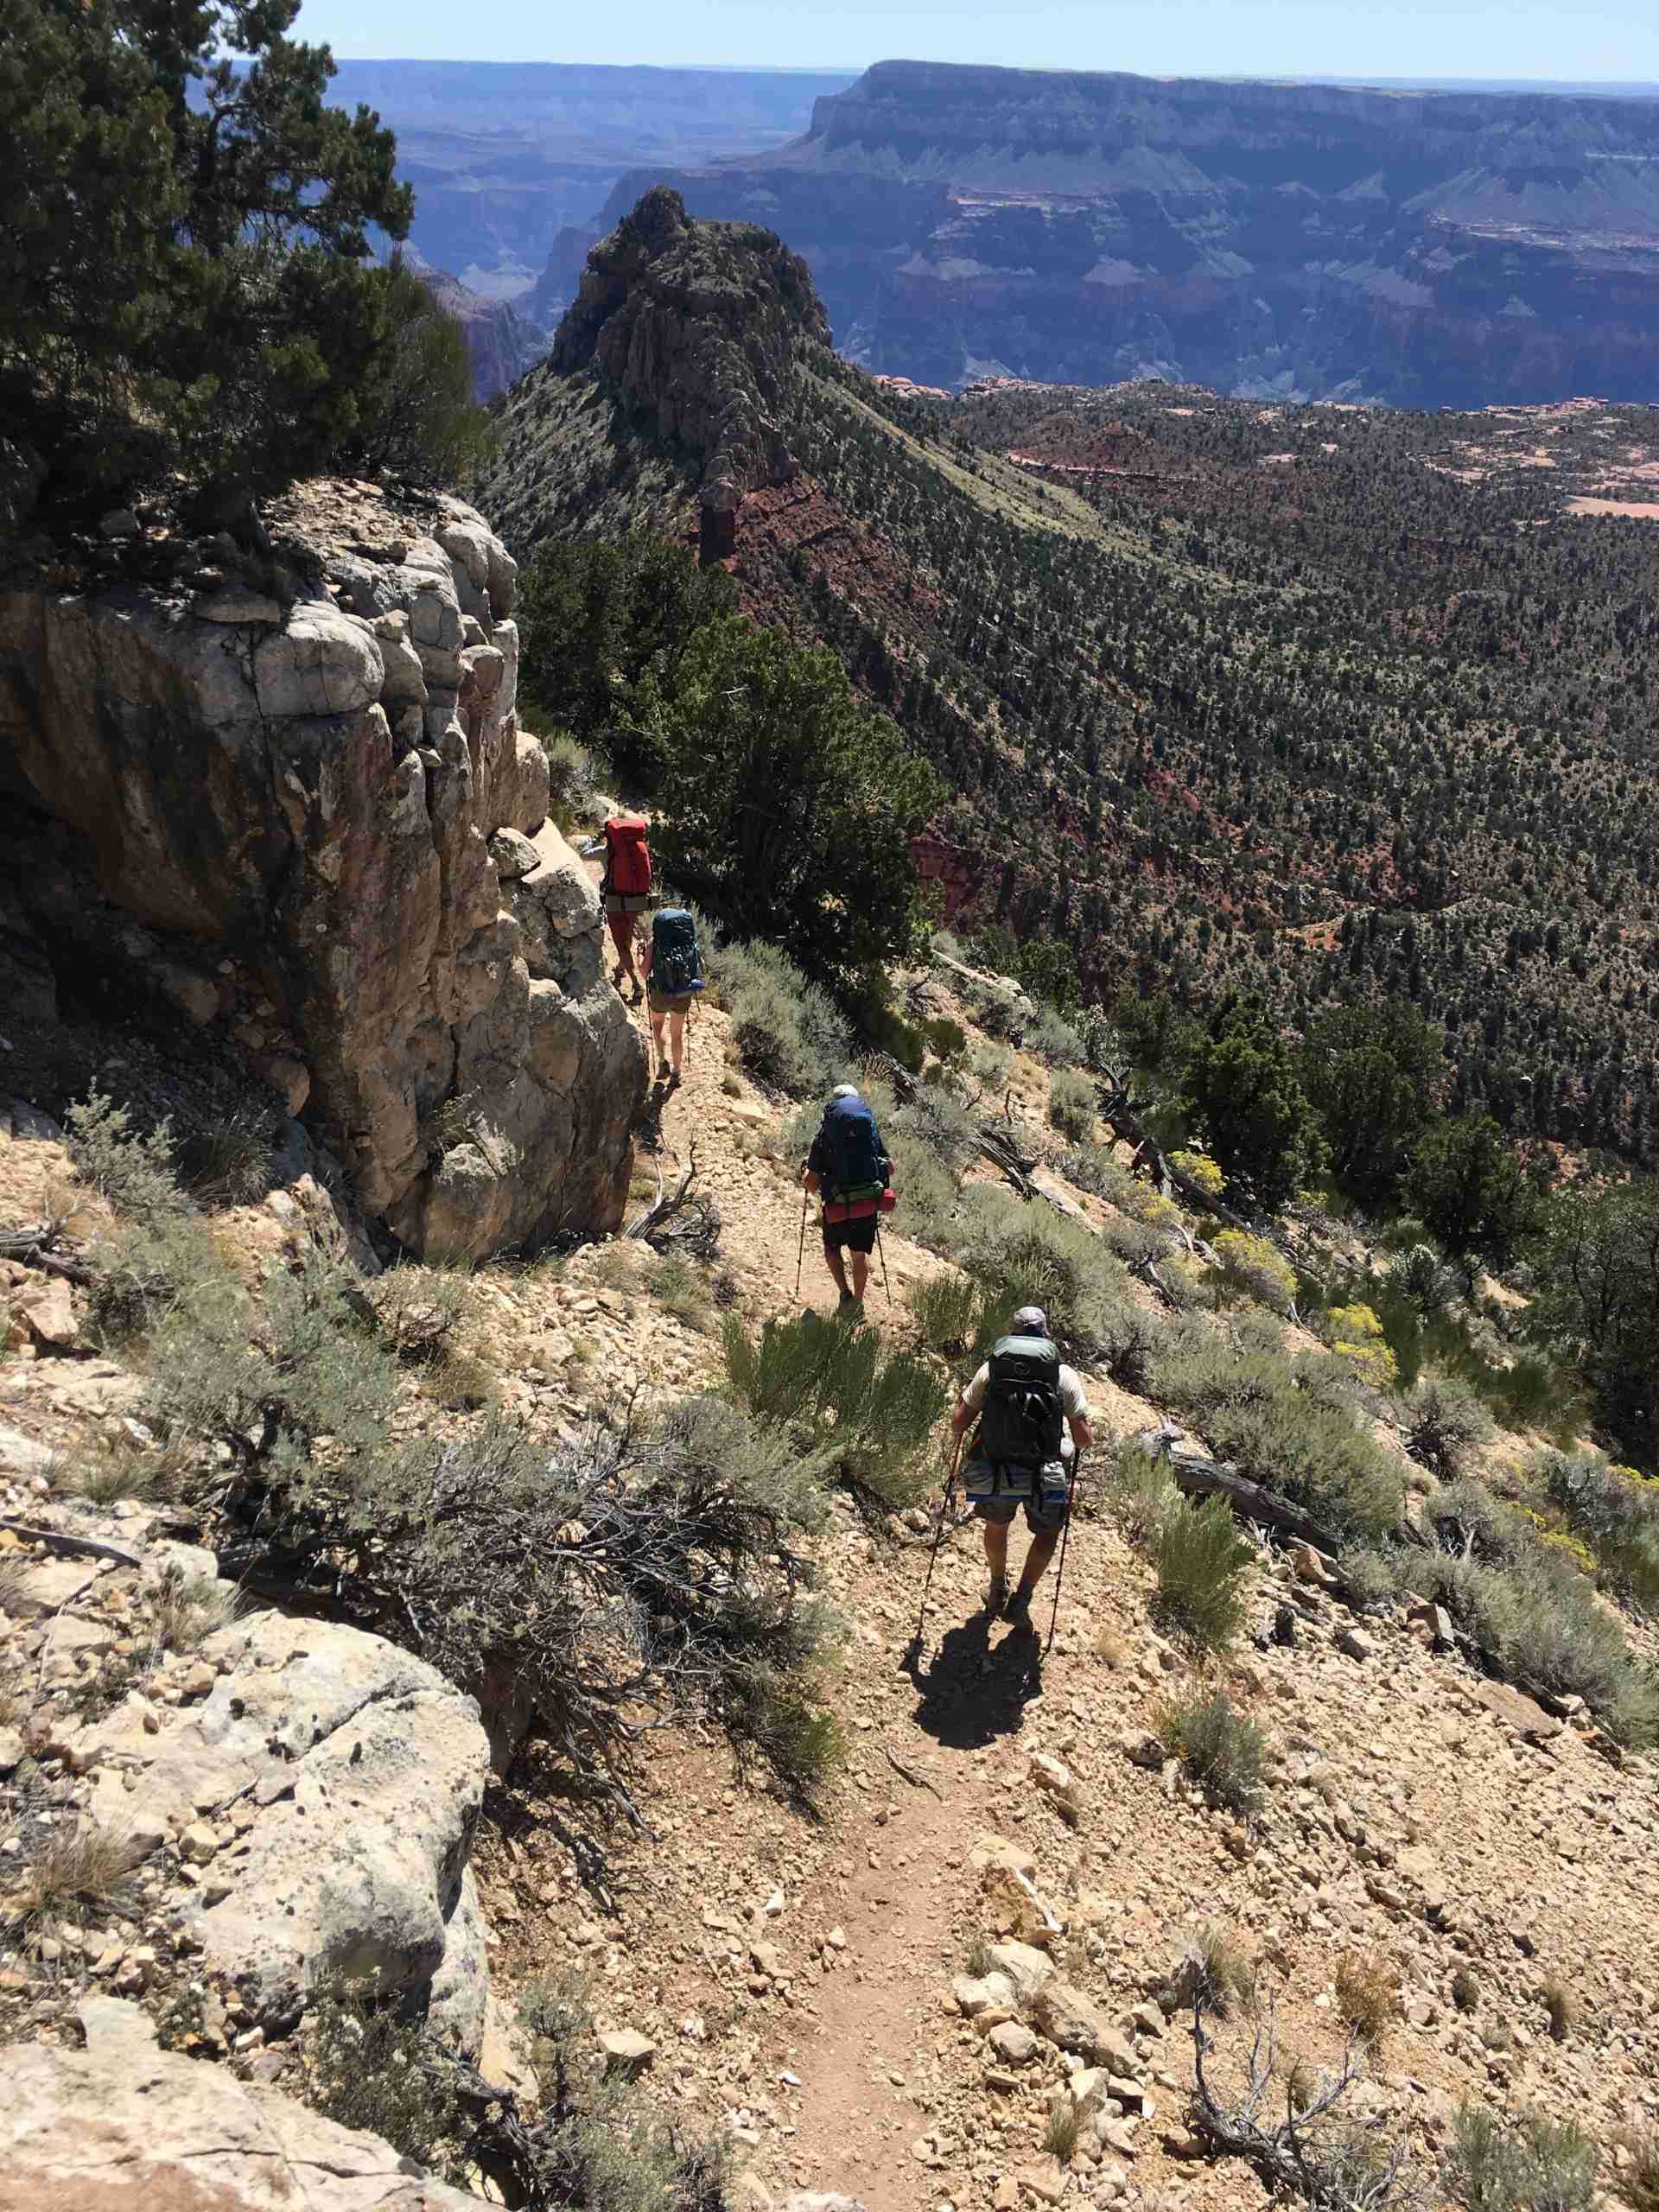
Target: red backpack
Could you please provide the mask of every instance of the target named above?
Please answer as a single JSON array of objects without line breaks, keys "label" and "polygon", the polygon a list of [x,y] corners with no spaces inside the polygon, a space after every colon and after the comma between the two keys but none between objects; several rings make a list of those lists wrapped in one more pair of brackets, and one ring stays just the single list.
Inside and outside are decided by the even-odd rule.
[{"label": "red backpack", "polygon": [[651,859],[646,842],[647,821],[639,815],[623,815],[610,818],[604,826],[608,851],[607,884],[609,890],[622,897],[642,897],[650,893],[652,878]]}]

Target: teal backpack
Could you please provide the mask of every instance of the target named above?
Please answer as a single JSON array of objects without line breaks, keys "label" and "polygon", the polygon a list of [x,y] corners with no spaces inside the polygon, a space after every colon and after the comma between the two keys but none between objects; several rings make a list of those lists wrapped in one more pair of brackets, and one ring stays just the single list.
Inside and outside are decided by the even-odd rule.
[{"label": "teal backpack", "polygon": [[661,995],[672,996],[701,991],[704,987],[694,920],[690,912],[683,909],[664,908],[653,917],[651,984]]}]

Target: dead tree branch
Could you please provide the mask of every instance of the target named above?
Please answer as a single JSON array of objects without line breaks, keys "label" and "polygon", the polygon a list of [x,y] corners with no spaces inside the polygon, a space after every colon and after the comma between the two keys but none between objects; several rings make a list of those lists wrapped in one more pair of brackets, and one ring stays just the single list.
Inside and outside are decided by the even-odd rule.
[{"label": "dead tree branch", "polygon": [[1290,2082],[1284,2088],[1285,2117],[1275,2121],[1268,2117],[1274,2074],[1275,2018],[1271,1992],[1257,2005],[1243,2085],[1230,2095],[1217,2088],[1205,2063],[1214,2047],[1205,2024],[1205,2004],[1202,1991],[1193,1997],[1194,2092],[1190,2115],[1196,2132],[1217,2152],[1244,2158],[1275,2193],[1297,2196],[1320,2212],[1396,2212],[1418,2202],[1421,2190],[1408,2167],[1404,2136],[1388,2137],[1384,2116],[1338,2111],[1344,2099],[1365,2074],[1366,2045],[1351,2032],[1336,2074],[1320,2074],[1311,2094],[1299,2105]]}]

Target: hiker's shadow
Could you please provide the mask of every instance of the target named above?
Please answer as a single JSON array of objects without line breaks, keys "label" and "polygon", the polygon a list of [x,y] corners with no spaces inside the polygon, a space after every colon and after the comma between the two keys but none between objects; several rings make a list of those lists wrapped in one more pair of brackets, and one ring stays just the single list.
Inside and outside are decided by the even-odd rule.
[{"label": "hiker's shadow", "polygon": [[982,1611],[945,1633],[930,1662],[924,1667],[924,1650],[914,1638],[905,1654],[904,1666],[918,1694],[914,1722],[944,1748],[967,1751],[981,1749],[1020,1728],[1025,1707],[1041,1692],[1042,1643],[1030,1623],[1017,1624],[993,1649],[990,1639],[992,1618]]}]

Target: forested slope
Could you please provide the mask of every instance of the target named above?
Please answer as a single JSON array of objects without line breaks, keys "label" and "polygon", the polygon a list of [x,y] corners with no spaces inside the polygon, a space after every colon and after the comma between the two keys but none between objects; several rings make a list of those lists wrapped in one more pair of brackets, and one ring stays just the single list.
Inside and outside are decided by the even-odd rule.
[{"label": "forested slope", "polygon": [[[1649,469],[1649,410],[1591,407],[1432,416],[1261,405],[1154,384],[1109,391],[992,385],[951,402],[893,390],[844,365],[798,317],[756,404],[787,441],[789,466],[750,477],[729,565],[752,613],[835,645],[867,694],[889,709],[957,794],[927,849],[953,918],[995,919],[1070,944],[1089,995],[1263,988],[1294,1022],[1355,990],[1404,990],[1446,1026],[1459,1104],[1484,1102],[1515,1128],[1649,1155],[1659,1122],[1655,772],[1651,713],[1659,544],[1642,518],[1570,512],[1573,502],[1640,505]],[[495,482],[482,496],[524,552],[545,536],[612,534],[625,520],[689,532],[708,458],[641,395],[595,366],[537,372],[510,396]]]}]

